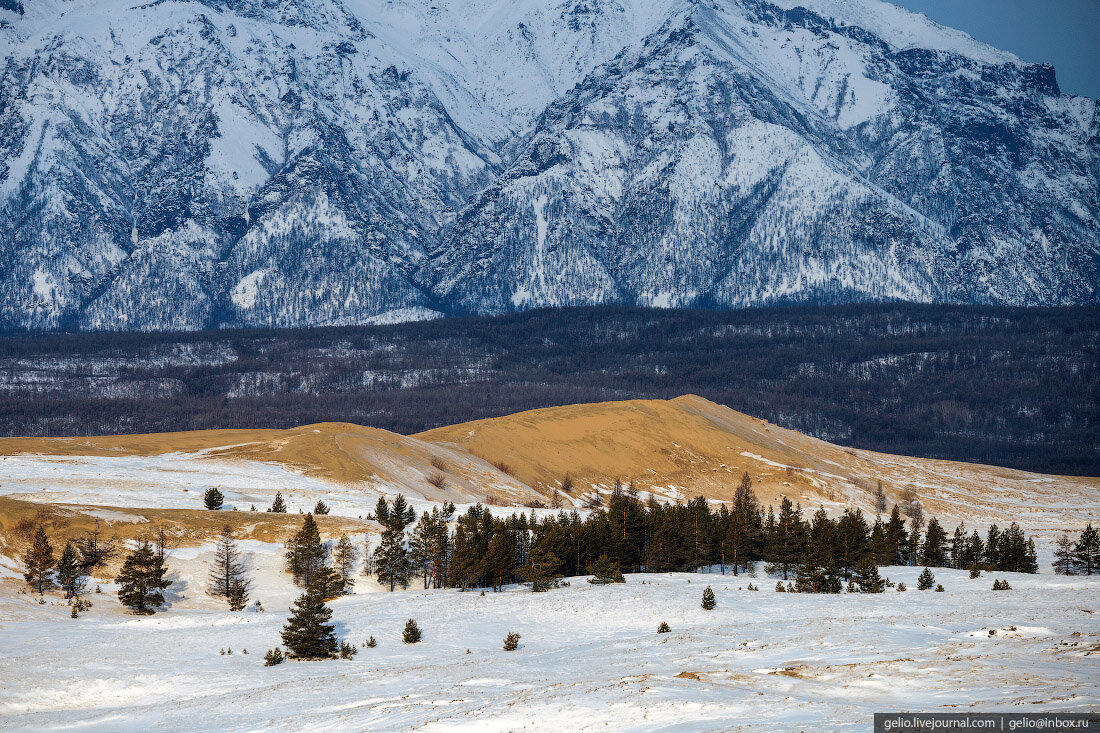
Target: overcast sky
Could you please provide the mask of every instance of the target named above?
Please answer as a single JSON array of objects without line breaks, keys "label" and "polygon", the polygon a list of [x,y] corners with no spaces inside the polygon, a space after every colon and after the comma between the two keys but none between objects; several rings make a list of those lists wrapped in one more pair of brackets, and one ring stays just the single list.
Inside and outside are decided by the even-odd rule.
[{"label": "overcast sky", "polygon": [[962,30],[979,40],[1013,53],[1025,61],[1050,64],[1055,67],[1058,83],[1063,93],[1079,94],[1094,99],[1100,98],[1100,0],[890,0],[896,4],[924,14],[938,23]]}]

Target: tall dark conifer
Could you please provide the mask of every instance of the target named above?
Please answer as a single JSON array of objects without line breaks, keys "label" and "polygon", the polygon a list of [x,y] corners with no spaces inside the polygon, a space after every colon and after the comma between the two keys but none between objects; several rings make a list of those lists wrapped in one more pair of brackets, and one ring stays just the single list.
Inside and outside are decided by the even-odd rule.
[{"label": "tall dark conifer", "polygon": [[53,548],[48,539],[43,527],[39,525],[33,538],[31,547],[24,557],[25,570],[24,575],[25,580],[40,594],[54,587],[55,583],[52,572],[56,562]]},{"label": "tall dark conifer", "polygon": [[334,625],[328,623],[332,616],[332,611],[325,603],[322,588],[315,582],[295,602],[290,615],[281,633],[282,640],[288,649],[291,657],[299,659],[330,659],[336,654],[338,643],[334,633]]},{"label": "tall dark conifer", "polygon": [[121,603],[130,608],[137,614],[149,615],[154,613],[156,608],[164,604],[164,598],[162,591],[171,584],[164,578],[167,568],[148,542],[144,540],[139,548],[127,557],[117,579],[119,586],[118,595]]},{"label": "tall dark conifer", "polygon": [[79,554],[71,542],[67,542],[58,561],[56,574],[58,582],[67,599],[78,596],[83,592],[86,582],[86,577]]},{"label": "tall dark conifer", "polygon": [[1082,532],[1074,548],[1074,564],[1077,574],[1090,575],[1100,573],[1100,533],[1089,523]]},{"label": "tall dark conifer", "polygon": [[318,569],[326,564],[328,557],[328,548],[322,543],[317,525],[311,513],[307,513],[298,532],[287,541],[285,554],[287,570],[293,574],[295,583],[301,587],[308,587]]}]

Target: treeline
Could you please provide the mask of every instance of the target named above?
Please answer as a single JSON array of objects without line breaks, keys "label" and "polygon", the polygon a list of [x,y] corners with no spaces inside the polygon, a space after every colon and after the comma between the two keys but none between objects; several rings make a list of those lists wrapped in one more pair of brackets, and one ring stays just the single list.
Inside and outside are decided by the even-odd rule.
[{"label": "treeline", "polygon": [[[418,578],[425,588],[494,588],[521,581],[531,583],[534,590],[547,590],[561,577],[595,574],[604,579],[616,573],[690,571],[716,566],[720,573],[740,574],[764,560],[767,572],[794,582],[794,589],[816,592],[839,592],[842,584],[877,577],[870,570],[887,564],[969,569],[975,577],[983,571],[1037,573],[1038,565],[1034,543],[1014,521],[1004,530],[993,524],[983,534],[959,524],[950,534],[937,520],[907,519],[896,505],[888,516],[869,520],[858,508],[833,519],[821,508],[807,517],[801,507],[784,498],[777,509],[760,507],[746,475],[737,490],[733,504],[713,510],[703,497],[679,505],[640,500],[630,487],[616,488],[607,505],[583,517],[576,511],[546,515],[541,519],[521,513],[496,516],[480,504],[455,517],[453,504],[431,509],[417,519],[398,496],[393,507],[380,498],[377,517],[386,530],[372,557],[377,580],[391,589],[407,587]],[[1098,549],[1089,549],[1090,567],[1095,568]]]},{"label": "treeline", "polygon": [[670,398],[691,392],[777,424],[844,445],[908,455],[989,463],[1052,473],[1100,476],[1100,358],[1100,308],[1027,309],[892,304],[752,309],[740,311],[661,310],[609,307],[534,311],[483,318],[455,318],[390,326],[278,330],[243,330],[177,334],[10,334],[0,337],[0,435],[79,435],[240,427],[287,427],[320,421],[350,421],[404,433],[551,405],[635,398]]}]

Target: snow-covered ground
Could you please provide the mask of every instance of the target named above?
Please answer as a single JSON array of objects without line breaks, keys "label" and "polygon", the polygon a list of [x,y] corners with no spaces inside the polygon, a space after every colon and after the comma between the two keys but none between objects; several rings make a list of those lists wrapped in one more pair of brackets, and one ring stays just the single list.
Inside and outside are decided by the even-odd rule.
[{"label": "snow-covered ground", "polygon": [[[875,711],[1079,711],[1100,709],[1100,579],[998,574],[971,581],[963,571],[936,571],[946,593],[914,591],[919,568],[887,568],[884,574],[911,587],[906,593],[824,596],[775,593],[775,579],[695,574],[632,574],[625,585],[597,587],[575,577],[568,587],[538,595],[516,586],[500,594],[416,589],[390,594],[364,578],[354,595],[331,602],[339,636],[358,645],[373,635],[379,646],[361,649],[355,660],[263,665],[263,651],[275,647],[287,608],[297,592],[279,568],[278,546],[249,541],[242,546],[250,555],[264,612],[231,613],[201,591],[209,549],[178,549],[169,562],[175,579],[170,607],[152,617],[132,617],[119,608],[110,584],[91,597],[96,606],[76,621],[56,595],[43,607],[30,595],[15,594],[12,567],[0,572],[0,727],[23,730],[633,730],[828,730],[867,731]],[[425,632],[422,644],[402,645],[401,629],[413,617]],[[707,583],[717,592],[717,610],[703,612],[698,603]],[[502,638],[511,630],[523,635],[517,652],[502,651]],[[1007,577],[1014,591],[992,592],[993,577]],[[655,633],[661,620],[672,626],[671,634]],[[763,590],[743,590],[751,580]]]}]

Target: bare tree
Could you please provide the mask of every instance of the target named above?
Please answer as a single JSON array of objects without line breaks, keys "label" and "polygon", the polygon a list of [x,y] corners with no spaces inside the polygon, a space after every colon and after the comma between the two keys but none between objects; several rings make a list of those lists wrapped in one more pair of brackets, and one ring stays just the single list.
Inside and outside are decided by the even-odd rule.
[{"label": "bare tree", "polygon": [[877,515],[886,513],[888,507],[886,494],[885,494],[882,481],[878,480],[876,488],[873,496],[874,506]]},{"label": "bare tree", "polygon": [[75,543],[80,553],[82,568],[86,571],[90,571],[95,568],[107,564],[118,552],[116,541],[114,537],[107,539],[102,536],[103,531],[97,518],[92,529],[86,533],[84,537],[77,539]]}]

